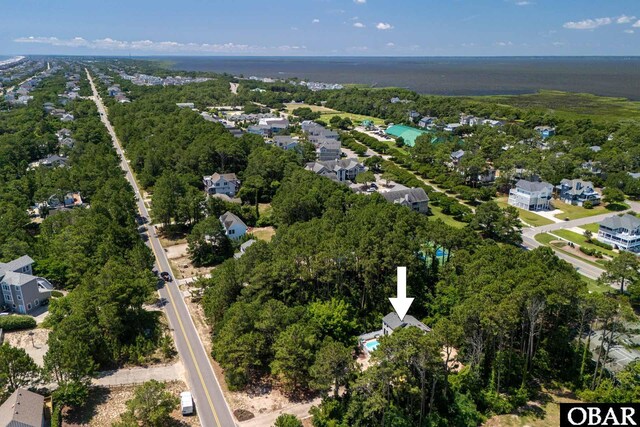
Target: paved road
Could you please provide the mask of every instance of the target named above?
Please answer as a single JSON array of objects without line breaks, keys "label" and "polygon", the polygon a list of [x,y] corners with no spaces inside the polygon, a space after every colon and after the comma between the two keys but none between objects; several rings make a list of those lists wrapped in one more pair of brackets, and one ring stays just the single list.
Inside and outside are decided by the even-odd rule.
[{"label": "paved road", "polygon": [[[165,311],[174,334],[175,343],[186,371],[200,421],[203,427],[230,427],[236,425],[216,377],[212,366],[177,284],[173,281],[159,290],[160,297],[166,299],[168,303],[165,307]],[[112,138],[116,150],[121,159],[121,167],[125,171],[127,179],[132,186],[136,196],[139,213],[146,223],[150,224],[150,216],[126,158],[112,126],[107,117],[107,113],[89,72],[85,69],[93,91],[93,99],[96,104],[102,120]],[[169,260],[157,237],[155,227],[148,225],[149,236],[148,243],[155,255],[158,271],[171,271]]]},{"label": "paved road", "polygon": [[[564,221],[557,223],[535,227],[523,228],[522,232],[523,244],[527,249],[533,249],[543,245],[535,240],[535,236],[542,233],[554,232],[554,230],[567,229],[593,223],[599,222],[606,218],[621,212],[607,212],[609,213],[568,221]],[[568,262],[576,267],[581,274],[592,279],[596,279],[600,277],[605,269],[599,268],[559,251],[555,250],[554,251],[558,257]],[[635,211],[640,211],[640,203],[627,200],[626,203]]]}]

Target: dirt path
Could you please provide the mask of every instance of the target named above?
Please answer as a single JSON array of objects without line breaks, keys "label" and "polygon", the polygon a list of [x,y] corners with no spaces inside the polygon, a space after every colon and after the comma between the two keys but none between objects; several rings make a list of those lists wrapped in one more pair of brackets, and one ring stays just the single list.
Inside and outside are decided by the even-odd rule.
[{"label": "dirt path", "polygon": [[235,95],[237,95],[237,91],[239,86],[239,83],[236,83],[230,82],[230,88],[231,92]]}]

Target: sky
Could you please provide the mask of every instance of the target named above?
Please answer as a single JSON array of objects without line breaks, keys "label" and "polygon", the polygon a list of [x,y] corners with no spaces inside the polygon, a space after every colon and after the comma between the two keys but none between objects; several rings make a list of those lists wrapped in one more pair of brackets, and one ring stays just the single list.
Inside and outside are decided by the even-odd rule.
[{"label": "sky", "polygon": [[571,55],[640,55],[640,0],[265,0],[127,0],[12,0],[2,2],[0,13],[0,55],[36,54],[93,55],[213,55],[276,56],[488,56]]}]

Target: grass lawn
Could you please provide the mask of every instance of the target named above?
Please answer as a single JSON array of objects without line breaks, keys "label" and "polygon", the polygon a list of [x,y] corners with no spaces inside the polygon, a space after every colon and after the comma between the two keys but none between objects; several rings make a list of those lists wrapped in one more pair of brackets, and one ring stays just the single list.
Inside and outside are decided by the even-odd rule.
[{"label": "grass lawn", "polygon": [[603,264],[600,264],[579,256],[571,252],[562,249],[563,246],[561,246],[558,244],[550,244],[550,242],[554,240],[558,240],[557,238],[549,234],[546,233],[542,233],[535,236],[536,241],[543,244],[547,246],[553,247],[553,249],[592,265],[599,268],[604,268]]},{"label": "grass lawn", "polygon": [[594,235],[598,233],[599,229],[599,223],[590,223],[592,224],[588,224],[580,226],[580,228],[591,231]]},{"label": "grass lawn", "polygon": [[329,123],[332,117],[337,116],[342,118],[348,117],[358,126],[363,120],[370,120],[377,125],[383,125],[385,120],[363,115],[344,112],[321,106],[305,104],[285,104],[288,113],[292,113],[294,109],[307,107],[316,112],[320,112],[321,116],[319,120]]},{"label": "grass lawn", "polygon": [[601,253],[614,257],[618,255],[611,250],[605,249],[595,245],[587,242],[585,237],[582,235],[569,230],[555,230],[551,233],[554,234],[570,241],[581,246],[600,251]]},{"label": "grass lawn", "polygon": [[511,96],[507,95],[485,96],[469,98],[478,101],[486,101],[523,108],[533,108],[554,113],[561,117],[570,119],[583,118],[590,118],[595,121],[612,122],[617,122],[624,119],[640,120],[640,102],[633,101],[623,98],[605,97],[582,93],[577,93],[549,90],[542,90],[537,93]]},{"label": "grass lawn", "polygon": [[553,200],[552,204],[556,208],[562,210],[562,214],[555,215],[556,218],[564,220],[565,218],[569,218],[571,220],[583,218],[603,214],[610,212],[615,212],[627,209],[630,207],[624,204],[602,205],[597,206],[591,209],[586,209],[582,207],[568,204],[558,200]]},{"label": "grass lawn", "polygon": [[261,228],[254,228],[251,232],[251,233],[256,239],[261,240],[268,242],[272,239],[276,232],[276,230],[272,227],[263,227]]},{"label": "grass lawn", "polygon": [[590,292],[595,293],[605,293],[613,291],[613,288],[607,285],[600,283],[596,280],[589,278],[585,276],[582,276],[583,280],[587,283],[587,288]]},{"label": "grass lawn", "polygon": [[[517,208],[519,213],[519,217],[525,222],[533,227],[545,225],[549,225],[554,223],[553,221],[547,218],[541,216],[529,211]],[[506,198],[501,198],[496,200],[497,204],[502,208],[505,208],[510,205],[506,202]]]},{"label": "grass lawn", "polygon": [[468,224],[456,220],[451,216],[447,215],[443,213],[441,207],[432,205],[430,205],[429,208],[430,212],[434,215],[429,216],[430,220],[441,219],[444,223],[453,227],[459,228],[463,228]]}]

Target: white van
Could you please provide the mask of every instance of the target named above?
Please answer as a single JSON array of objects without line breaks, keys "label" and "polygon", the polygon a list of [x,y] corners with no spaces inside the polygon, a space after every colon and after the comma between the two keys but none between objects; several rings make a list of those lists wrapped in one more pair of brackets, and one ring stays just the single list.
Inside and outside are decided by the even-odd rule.
[{"label": "white van", "polygon": [[181,407],[182,415],[189,415],[193,414],[194,410],[194,408],[193,399],[191,393],[189,391],[185,391],[180,394],[181,400]]}]

